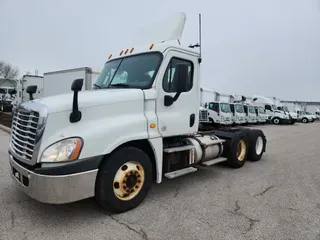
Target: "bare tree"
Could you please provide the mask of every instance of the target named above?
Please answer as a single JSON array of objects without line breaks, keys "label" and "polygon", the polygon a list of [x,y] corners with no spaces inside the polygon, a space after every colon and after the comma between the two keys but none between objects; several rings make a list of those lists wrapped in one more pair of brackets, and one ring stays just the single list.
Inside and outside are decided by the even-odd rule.
[{"label": "bare tree", "polygon": [[14,67],[10,64],[4,61],[0,61],[0,78],[9,79],[16,79],[14,78],[18,77],[19,71],[17,67]]}]

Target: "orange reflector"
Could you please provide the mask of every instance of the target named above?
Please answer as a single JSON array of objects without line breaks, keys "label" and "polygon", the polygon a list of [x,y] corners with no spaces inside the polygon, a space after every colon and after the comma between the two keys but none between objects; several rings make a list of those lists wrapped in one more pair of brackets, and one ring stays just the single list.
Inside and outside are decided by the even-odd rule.
[{"label": "orange reflector", "polygon": [[149,48],[151,50],[153,48],[154,44],[151,44]]},{"label": "orange reflector", "polygon": [[132,53],[134,49],[135,48],[131,48],[130,53]]},{"label": "orange reflector", "polygon": [[109,60],[112,56],[112,55],[111,53],[108,58]]},{"label": "orange reflector", "polygon": [[121,56],[122,55],[124,51],[122,50],[119,55]]},{"label": "orange reflector", "polygon": [[151,125],[150,123],[150,128],[155,128],[156,126],[156,124],[152,123]]}]

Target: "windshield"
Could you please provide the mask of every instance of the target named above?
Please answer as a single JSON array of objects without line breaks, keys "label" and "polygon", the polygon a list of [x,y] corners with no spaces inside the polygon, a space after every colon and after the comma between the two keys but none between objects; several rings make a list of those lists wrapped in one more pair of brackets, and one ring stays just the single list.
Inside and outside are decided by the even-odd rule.
[{"label": "windshield", "polygon": [[277,109],[276,105],[272,105],[272,109],[274,110],[278,110]]},{"label": "windshield", "polygon": [[255,115],[255,110],[254,106],[249,106],[248,108],[250,113],[254,113]]},{"label": "windshield", "polygon": [[156,75],[158,69],[160,65],[163,56],[159,53],[149,53],[145,54],[127,57],[110,61],[105,64],[104,68],[101,73],[94,85],[94,89],[101,88],[123,87],[130,88],[138,88],[143,89],[150,88]]},{"label": "windshield", "polygon": [[0,94],[6,94],[6,89],[2,89],[1,87],[0,92]]},{"label": "windshield", "polygon": [[241,104],[236,104],[235,106],[236,112],[240,113],[244,113],[244,106]]},{"label": "windshield", "polygon": [[231,112],[230,105],[226,103],[220,103],[220,105],[221,111],[227,113]]},{"label": "windshield", "polygon": [[258,109],[260,114],[264,114],[265,113],[265,109],[262,107],[258,107]]},{"label": "windshield", "polygon": [[284,108],[282,106],[278,106],[277,109],[278,110],[284,111]]}]

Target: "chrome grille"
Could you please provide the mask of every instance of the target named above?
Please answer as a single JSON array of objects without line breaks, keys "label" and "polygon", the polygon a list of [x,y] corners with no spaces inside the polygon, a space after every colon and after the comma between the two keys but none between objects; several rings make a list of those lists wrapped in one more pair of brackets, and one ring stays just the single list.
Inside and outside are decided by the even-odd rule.
[{"label": "chrome grille", "polygon": [[26,160],[30,161],[32,158],[34,150],[37,140],[37,132],[39,121],[39,113],[35,111],[28,110],[22,109],[17,109],[14,113],[13,117],[11,133],[11,140],[10,145],[13,152],[20,157]]},{"label": "chrome grille", "polygon": [[207,120],[207,118],[208,114],[206,110],[200,110],[199,115],[199,120],[202,121]]}]

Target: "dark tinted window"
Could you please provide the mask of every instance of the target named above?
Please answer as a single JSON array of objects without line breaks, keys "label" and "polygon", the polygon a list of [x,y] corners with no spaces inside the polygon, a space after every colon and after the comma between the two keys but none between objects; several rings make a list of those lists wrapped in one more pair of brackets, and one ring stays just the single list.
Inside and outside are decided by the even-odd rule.
[{"label": "dark tinted window", "polygon": [[177,82],[178,84],[178,75],[176,71],[176,66],[179,64],[184,64],[188,66],[188,76],[185,80],[186,87],[187,91],[191,91],[193,84],[193,65],[191,61],[176,58],[172,58],[165,73],[163,81],[163,87],[164,91],[169,92],[177,92],[178,87]]},{"label": "dark tinted window", "polygon": [[270,105],[265,105],[265,109],[268,110],[272,111],[272,109]]}]

